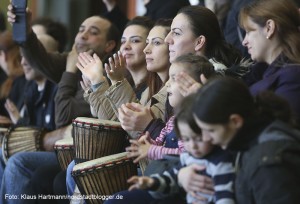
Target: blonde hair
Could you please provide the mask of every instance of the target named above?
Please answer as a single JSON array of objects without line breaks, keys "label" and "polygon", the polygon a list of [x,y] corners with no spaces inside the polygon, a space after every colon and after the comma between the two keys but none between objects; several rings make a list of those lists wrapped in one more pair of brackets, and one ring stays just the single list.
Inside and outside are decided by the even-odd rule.
[{"label": "blonde hair", "polygon": [[299,29],[300,23],[300,18],[299,11],[295,3],[290,0],[260,0],[253,2],[241,9],[239,17],[239,21],[242,28],[247,28],[247,19],[250,18],[254,22],[260,26],[264,27],[269,19],[271,19],[275,22],[276,26],[276,30],[278,37],[279,42],[283,49],[283,53],[294,63],[300,63],[300,33]]}]

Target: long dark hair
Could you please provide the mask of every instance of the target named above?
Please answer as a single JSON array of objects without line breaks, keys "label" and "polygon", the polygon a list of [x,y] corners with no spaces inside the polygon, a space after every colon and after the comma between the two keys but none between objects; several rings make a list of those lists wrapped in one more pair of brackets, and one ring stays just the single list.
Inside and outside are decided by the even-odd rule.
[{"label": "long dark hair", "polygon": [[[154,23],[149,17],[141,16],[137,16],[131,20],[126,24],[125,29],[128,27],[133,25],[137,25],[143,27],[149,32],[153,26],[154,24]],[[130,73],[127,70],[126,74],[126,78],[133,88],[134,86],[135,88],[135,92],[139,92],[140,90],[144,89],[145,86],[147,86],[147,79],[148,75],[140,84],[138,84],[135,86],[133,79]]]},{"label": "long dark hair", "polygon": [[[155,72],[149,72],[148,77],[147,83],[149,88],[149,96],[148,100],[154,95],[159,92],[159,91],[167,80],[163,82],[160,78],[158,74]],[[165,34],[166,37],[169,32],[170,32],[171,28],[172,19],[160,19],[156,21],[153,27],[159,26],[165,28],[166,31]]]},{"label": "long dark hair", "polygon": [[242,56],[238,50],[228,43],[225,40],[224,36],[220,27],[216,15],[212,11],[207,8],[200,6],[188,6],[179,10],[178,14],[184,14],[189,20],[190,25],[193,33],[197,37],[201,35],[205,36],[206,40],[205,56],[210,59],[211,58],[218,62],[222,63],[226,66],[229,67],[240,62],[242,58]]},{"label": "long dark hair", "polygon": [[254,117],[260,117],[267,118],[270,120],[278,119],[289,123],[293,122],[291,110],[287,101],[271,92],[261,92],[260,94],[253,98],[247,86],[242,81],[228,77],[221,77],[212,80],[206,84],[198,91],[196,100],[193,106],[194,115],[202,121],[213,124],[227,124],[231,114],[237,114],[244,118],[245,121]]}]

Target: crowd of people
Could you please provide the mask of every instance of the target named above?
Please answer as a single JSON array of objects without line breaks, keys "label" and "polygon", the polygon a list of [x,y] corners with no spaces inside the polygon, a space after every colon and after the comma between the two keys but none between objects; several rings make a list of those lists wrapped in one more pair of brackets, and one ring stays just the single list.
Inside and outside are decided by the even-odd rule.
[{"label": "crowd of people", "polygon": [[[108,11],[102,15],[89,17],[83,20],[74,39],[68,39],[66,26],[49,18],[31,19],[31,10],[27,9],[27,40],[21,44],[14,42],[12,32],[1,26],[0,37],[0,64],[1,68],[0,101],[0,127],[10,127],[9,132],[18,127],[38,128],[42,134],[39,151],[27,152],[25,148],[9,157],[6,162],[3,157],[6,150],[0,148],[0,203],[61,203],[90,202],[79,199],[68,199],[77,194],[86,194],[76,183],[72,174],[76,161],[72,160],[64,171],[61,167],[53,147],[58,140],[72,137],[72,121],[80,116],[118,122],[128,136],[127,155],[138,167],[138,175],[128,178],[129,189],[115,193],[115,197],[120,196],[124,199],[108,199],[104,203],[196,203],[239,204],[256,203],[288,204],[298,203],[300,199],[300,81],[300,2],[296,0],[200,1],[199,5],[190,5],[189,1],[145,0],[146,14],[129,19],[121,12],[116,0],[102,0]],[[7,23],[14,24],[17,17],[13,5],[8,4]],[[38,195],[64,196],[57,199],[38,199]],[[71,50],[65,50],[66,42],[75,40]],[[155,171],[164,163],[173,164],[160,171]],[[167,160],[171,154],[176,163]],[[20,195],[26,195],[29,199],[21,199]],[[25,138],[20,144],[26,146]],[[1,130],[0,136],[7,134]]]}]

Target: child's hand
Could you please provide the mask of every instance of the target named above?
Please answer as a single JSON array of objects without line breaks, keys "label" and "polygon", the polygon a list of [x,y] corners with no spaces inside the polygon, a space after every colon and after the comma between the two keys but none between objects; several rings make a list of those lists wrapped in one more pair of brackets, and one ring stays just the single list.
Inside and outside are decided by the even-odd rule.
[{"label": "child's hand", "polygon": [[127,147],[126,150],[128,152],[127,157],[131,158],[136,157],[137,157],[133,162],[135,163],[140,162],[138,161],[144,158],[147,158],[148,152],[150,148],[151,144],[146,140],[144,144],[139,143],[137,140],[130,140],[131,146]]},{"label": "child's hand", "polygon": [[150,134],[148,131],[138,139],[138,142],[142,144],[145,144],[145,141],[149,141],[150,135]]},{"label": "child's hand", "polygon": [[134,176],[130,178],[126,181],[129,183],[134,184],[130,186],[128,190],[130,191],[135,189],[139,189],[143,190],[148,189],[152,187],[154,183],[154,179],[150,177],[143,176],[143,177]]},{"label": "child's hand", "polygon": [[[193,79],[191,76],[184,72],[180,72],[176,77],[176,80],[179,86],[178,85],[180,93],[184,96],[187,96],[193,93],[197,92],[202,85]],[[203,80],[206,78],[200,78]],[[201,77],[204,77],[204,75],[202,76],[201,74]]]}]

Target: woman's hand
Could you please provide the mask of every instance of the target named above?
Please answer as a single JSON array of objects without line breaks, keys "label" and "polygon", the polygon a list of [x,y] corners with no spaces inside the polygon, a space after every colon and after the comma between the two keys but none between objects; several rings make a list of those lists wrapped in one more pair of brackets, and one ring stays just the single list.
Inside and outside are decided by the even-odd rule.
[{"label": "woman's hand", "polygon": [[93,58],[89,53],[86,52],[82,52],[84,53],[80,53],[78,57],[78,61],[76,64],[76,65],[87,79],[91,81],[92,85],[98,84],[99,83],[105,80],[103,74],[103,67],[102,62],[98,56],[96,55],[98,54],[93,54]]},{"label": "woman's hand", "polygon": [[16,124],[19,119],[21,118],[20,113],[16,106],[13,102],[8,99],[7,99],[4,105],[7,111],[8,112],[12,122],[14,123],[12,124]]},{"label": "woman's hand", "polygon": [[115,53],[112,58],[111,56],[109,59],[109,65],[107,64],[105,64],[105,70],[109,79],[111,80],[112,85],[116,84],[119,81],[123,80],[124,78],[125,73],[126,69],[126,62],[123,56],[119,50],[118,53]]},{"label": "woman's hand", "polygon": [[150,107],[146,107],[140,104],[131,102],[133,103],[128,103],[124,104],[118,109],[119,117],[118,117],[120,122],[123,129],[129,131],[144,131],[147,126],[151,121],[153,118],[152,116]]},{"label": "woman's hand", "polygon": [[198,171],[203,171],[206,167],[195,164],[190,165],[179,170],[178,175],[178,181],[182,186],[186,192],[191,193],[191,195],[198,199],[199,200],[205,200],[207,199],[196,194],[196,192],[201,192],[205,194],[213,195],[214,193],[214,185],[212,180],[210,177],[199,174]]},{"label": "woman's hand", "polygon": [[150,137],[150,133],[147,131],[145,134],[140,137],[139,136],[138,142],[143,144],[144,143],[146,142],[144,141],[149,141]]},{"label": "woman's hand", "polygon": [[83,75],[82,76],[82,81],[80,81],[80,84],[82,88],[85,92],[89,90],[91,87],[91,82],[88,78]]},{"label": "woman's hand", "polygon": [[148,189],[152,187],[154,183],[154,179],[153,178],[144,176],[140,177],[136,176],[133,176],[126,181],[131,184],[132,184],[129,188],[128,190],[130,191],[136,189],[141,189],[143,190]]},{"label": "woman's hand", "polygon": [[126,150],[128,152],[127,157],[131,158],[136,157],[138,157],[132,162],[137,163],[142,159],[145,158],[147,158],[148,152],[150,148],[151,144],[146,140],[145,139],[143,143],[139,143],[137,140],[130,140],[131,146],[127,147]]},{"label": "woman's hand", "polygon": [[[181,94],[185,97],[189,95],[198,91],[202,86],[199,82],[195,81],[191,76],[184,72],[180,72],[176,77],[176,81],[178,84],[179,90]],[[200,78],[203,77],[205,78],[203,74],[201,74]]]}]

